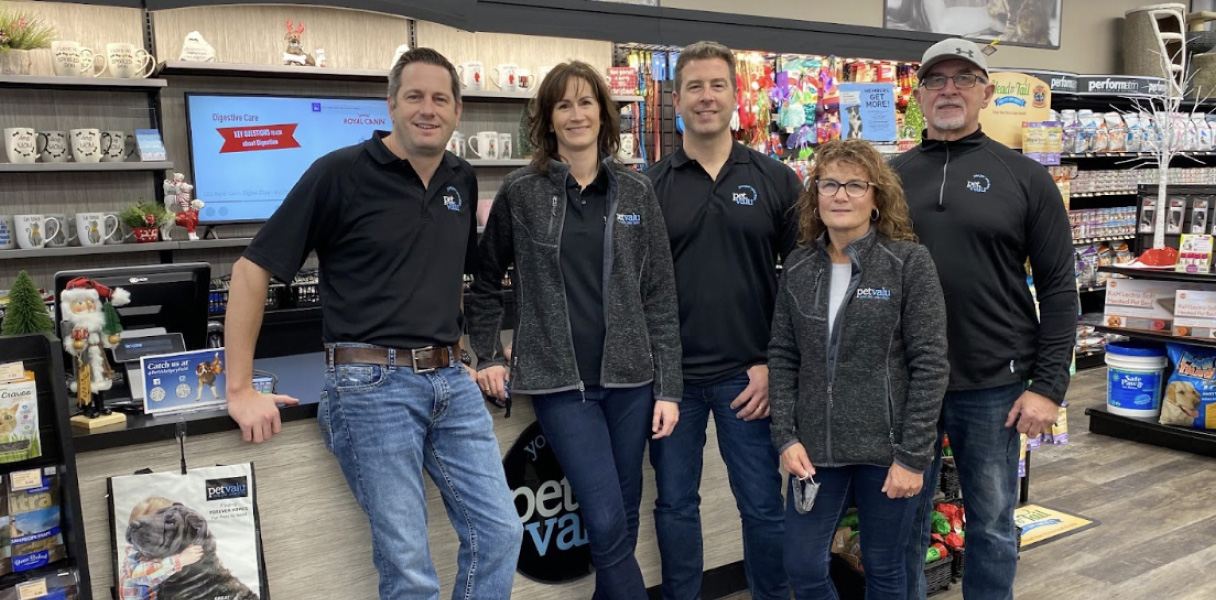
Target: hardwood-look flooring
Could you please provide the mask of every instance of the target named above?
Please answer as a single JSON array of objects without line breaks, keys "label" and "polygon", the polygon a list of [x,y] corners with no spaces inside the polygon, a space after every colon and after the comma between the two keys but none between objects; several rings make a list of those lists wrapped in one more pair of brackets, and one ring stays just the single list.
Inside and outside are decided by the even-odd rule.
[{"label": "hardwood-look flooring", "polygon": [[[1106,369],[1085,370],[1073,378],[1068,397],[1069,445],[1040,449],[1032,458],[1030,501],[1101,521],[1099,526],[1022,551],[1014,595],[1023,599],[1094,600],[1209,600],[1216,597],[1216,579],[1204,575],[1216,561],[1216,459],[1088,433],[1087,408],[1105,404]],[[963,600],[961,583],[929,597],[933,600]],[[731,595],[730,600],[749,600],[750,594]]]}]

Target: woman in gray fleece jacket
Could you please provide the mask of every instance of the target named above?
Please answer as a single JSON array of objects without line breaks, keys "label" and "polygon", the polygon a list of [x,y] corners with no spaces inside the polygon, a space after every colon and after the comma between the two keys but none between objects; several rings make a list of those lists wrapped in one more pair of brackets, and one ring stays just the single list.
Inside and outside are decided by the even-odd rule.
[{"label": "woman in gray fleece jacket", "polygon": [[[818,149],[813,183],[801,197],[800,247],[786,259],[777,299],[769,355],[772,437],[792,478],[786,514],[785,566],[797,600],[829,600],[837,597],[828,574],[830,543],[850,491],[859,509],[862,559],[866,575],[867,600],[904,600],[906,596],[904,553],[913,513],[910,500],[922,487],[922,474],[932,460],[940,408],[948,379],[945,307],[938,278],[928,250],[916,243],[899,179],[873,147],[863,140],[838,140]],[[814,493],[814,483],[819,484],[812,508],[797,506],[795,488],[806,497]]]},{"label": "woman in gray fleece jacket", "polygon": [[682,389],[680,331],[671,253],[662,214],[648,178],[619,166],[614,157],[619,145],[619,112],[602,77],[591,66],[577,61],[556,66],[543,81],[534,102],[530,133],[537,152],[531,166],[510,174],[499,189],[479,245],[481,263],[467,309],[471,342],[479,360],[477,379],[484,392],[502,398],[506,374],[499,335],[503,311],[501,282],[507,266],[513,263],[519,318],[510,359],[511,392],[531,395],[536,416],[580,504],[596,574],[596,599],[637,600],[647,594],[634,552],[638,530],[643,458],[648,432],[656,438],[668,436],[676,424]]}]

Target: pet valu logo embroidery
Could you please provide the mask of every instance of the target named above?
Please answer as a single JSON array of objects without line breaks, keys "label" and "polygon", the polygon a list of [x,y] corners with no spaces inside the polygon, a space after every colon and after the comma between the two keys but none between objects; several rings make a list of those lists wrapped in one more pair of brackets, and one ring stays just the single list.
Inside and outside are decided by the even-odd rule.
[{"label": "pet valu logo embroidery", "polygon": [[445,207],[452,211],[456,211],[457,212],[461,210],[463,203],[462,197],[459,191],[453,186],[448,186],[444,191],[443,199]]},{"label": "pet valu logo embroidery", "polygon": [[732,194],[732,198],[735,203],[739,205],[752,206],[755,204],[758,198],[758,194],[755,188],[749,185],[744,184],[739,186],[737,191]]},{"label": "pet valu logo embroidery", "polygon": [[221,500],[237,498],[243,498],[248,496],[248,488],[247,477],[242,476],[238,477],[206,480],[206,493],[208,501]]},{"label": "pet valu logo embroidery", "polygon": [[633,226],[641,225],[642,220],[640,215],[635,213],[623,214],[618,213],[616,217],[618,225]]},{"label": "pet valu logo embroidery", "polygon": [[968,190],[977,193],[986,193],[991,185],[990,179],[985,174],[973,174],[966,184]]},{"label": "pet valu logo embroidery", "polygon": [[859,288],[856,293],[856,298],[859,300],[881,300],[886,301],[891,299],[892,293],[888,288]]}]

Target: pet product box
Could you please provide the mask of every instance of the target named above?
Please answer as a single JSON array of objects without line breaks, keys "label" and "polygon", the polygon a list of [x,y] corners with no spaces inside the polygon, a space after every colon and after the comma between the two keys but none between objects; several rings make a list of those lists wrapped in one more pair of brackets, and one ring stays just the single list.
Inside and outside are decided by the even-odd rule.
[{"label": "pet product box", "polygon": [[1179,282],[1127,279],[1110,279],[1107,283],[1107,289],[1103,321],[1104,326],[1160,332],[1171,332],[1175,315],[1176,294],[1179,290],[1198,291],[1216,291],[1216,285]]},{"label": "pet product box", "polygon": [[32,371],[26,371],[23,379],[0,383],[0,463],[10,463],[38,457],[42,454],[38,419],[37,388]]},{"label": "pet product box", "polygon": [[1179,257],[1176,266],[1176,271],[1186,273],[1210,273],[1213,250],[1213,236],[1198,234],[1181,234]]},{"label": "pet product box", "polygon": [[1175,317],[1171,333],[1176,336],[1209,339],[1216,338],[1216,292],[1208,291],[1178,290],[1176,294],[1175,303]]}]

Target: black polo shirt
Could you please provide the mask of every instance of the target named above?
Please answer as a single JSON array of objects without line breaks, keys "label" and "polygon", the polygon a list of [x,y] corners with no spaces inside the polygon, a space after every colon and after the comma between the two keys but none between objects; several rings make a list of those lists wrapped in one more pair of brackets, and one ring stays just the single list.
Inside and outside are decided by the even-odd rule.
[{"label": "black polo shirt", "polygon": [[608,177],[605,168],[602,164],[595,180],[582,190],[573,175],[567,175],[567,199],[559,252],[574,349],[580,377],[585,386],[600,385],[605,338],[604,285],[604,253],[606,222],[608,207]]},{"label": "black polo shirt", "polygon": [[672,249],[680,310],[684,378],[691,383],[707,384],[734,376],[757,364],[766,363],[771,321],[777,288],[776,269],[778,257],[785,258],[797,245],[797,214],[795,208],[803,184],[791,168],[735,142],[728,159],[715,180],[681,149],[645,171],[653,183],[664,215]]},{"label": "black polo shirt", "polygon": [[324,342],[358,342],[405,349],[457,343],[462,333],[461,298],[463,273],[471,273],[476,263],[476,220],[477,182],[470,164],[447,152],[426,188],[408,161],[397,158],[381,141],[389,132],[378,131],[368,141],[332,152],[313,163],[250,244],[243,255],[283,281],[291,281],[311,251],[316,251],[319,260]]}]

